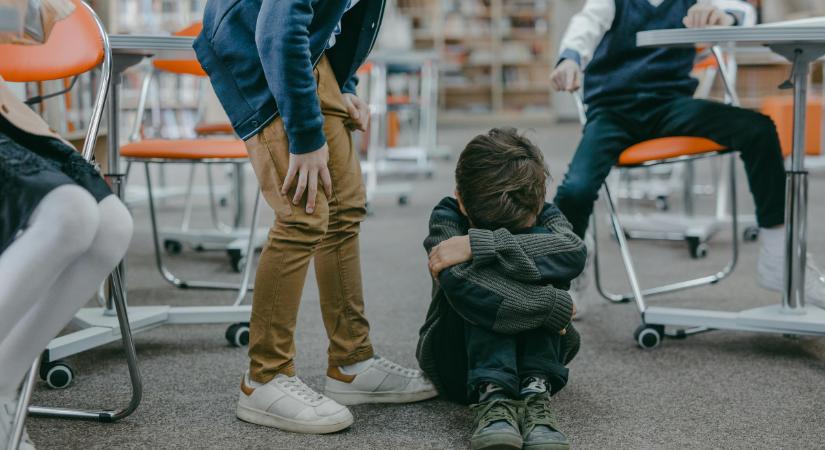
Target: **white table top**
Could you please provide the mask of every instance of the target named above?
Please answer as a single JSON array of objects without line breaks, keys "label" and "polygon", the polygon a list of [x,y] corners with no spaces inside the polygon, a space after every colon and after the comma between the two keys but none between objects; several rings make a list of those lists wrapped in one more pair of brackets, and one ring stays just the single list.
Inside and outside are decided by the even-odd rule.
[{"label": "white table top", "polygon": [[692,46],[698,43],[722,43],[733,42],[748,45],[769,45],[799,43],[820,44],[825,48],[825,20],[819,18],[800,21],[783,22],[772,24],[766,24],[749,27],[723,27],[680,29],[670,29],[641,32],[637,34],[637,46]]},{"label": "white table top", "polygon": [[157,56],[171,59],[175,58],[186,59],[194,58],[194,51],[191,46],[195,38],[189,37],[153,35],[110,35],[109,38],[113,54],[152,56]]}]

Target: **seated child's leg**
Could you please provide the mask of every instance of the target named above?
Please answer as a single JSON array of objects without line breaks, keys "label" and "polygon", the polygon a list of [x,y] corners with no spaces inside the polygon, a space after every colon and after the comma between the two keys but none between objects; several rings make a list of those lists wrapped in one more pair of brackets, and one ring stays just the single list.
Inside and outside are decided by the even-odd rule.
[{"label": "seated child's leg", "polygon": [[[568,370],[564,365],[566,358],[564,337],[556,333],[543,330],[534,330],[518,335],[518,369],[521,376],[521,394],[525,404],[525,411],[522,418],[521,429],[525,449],[542,449],[546,448],[561,449],[570,447],[568,439],[557,427],[550,396],[560,390],[567,384]],[[575,330],[571,327],[569,332],[575,333]]]},{"label": "seated child's leg", "polygon": [[632,135],[630,131],[637,128],[631,124],[625,123],[618,117],[608,111],[595,111],[590,115],[581,140],[553,202],[557,205],[571,224],[575,233],[580,237],[584,237],[597,195],[604,180],[618,160],[620,154],[623,150],[639,141],[638,137]]},{"label": "seated child's leg", "polygon": [[[508,398],[519,398],[519,378],[517,370],[517,336],[499,334],[465,322],[465,343],[468,361],[467,388],[471,400],[476,398],[482,385],[490,383],[501,389]],[[484,401],[483,397],[477,400]]]},{"label": "seated child's leg", "polygon": [[521,449],[523,441],[519,427],[521,408],[522,404],[518,397],[518,376],[516,370],[517,348],[517,336],[501,335],[465,322],[465,343],[468,361],[467,384],[468,394],[471,399],[477,399],[478,403],[471,405],[474,415],[473,433],[471,439],[471,448],[475,450],[492,448],[501,449]]},{"label": "seated child's leg", "polygon": [[518,335],[517,365],[520,379],[521,396],[525,394],[524,390],[529,378],[541,378],[546,384],[547,390],[553,395],[562,389],[567,383],[569,370],[564,366],[564,356],[562,352],[562,343],[563,337],[557,333],[549,332],[545,330],[534,330]]}]

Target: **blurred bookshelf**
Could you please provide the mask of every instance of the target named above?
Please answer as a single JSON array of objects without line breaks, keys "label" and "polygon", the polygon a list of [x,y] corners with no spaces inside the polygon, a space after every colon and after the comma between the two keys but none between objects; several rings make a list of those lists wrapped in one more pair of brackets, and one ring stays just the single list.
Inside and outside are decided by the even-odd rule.
[{"label": "blurred bookshelf", "polygon": [[[109,34],[135,34],[168,35],[202,19],[206,0],[95,0],[90,2],[103,20]],[[200,114],[201,98],[204,94],[202,80],[188,76],[180,76],[156,72],[153,85],[147,104],[142,130],[145,137],[184,138],[194,137],[194,126]],[[139,65],[124,72],[121,93],[121,125],[124,130],[130,130],[135,118],[141,83],[149,67],[149,61],[144,61]],[[128,133],[122,133],[121,137],[126,140]]]},{"label": "blurred bookshelf", "polygon": [[414,49],[435,49],[441,57],[440,66],[439,121],[447,123],[466,123],[505,120],[542,122],[552,118],[551,95],[549,75],[556,52],[551,25],[553,0],[397,0],[398,12],[412,20]]}]

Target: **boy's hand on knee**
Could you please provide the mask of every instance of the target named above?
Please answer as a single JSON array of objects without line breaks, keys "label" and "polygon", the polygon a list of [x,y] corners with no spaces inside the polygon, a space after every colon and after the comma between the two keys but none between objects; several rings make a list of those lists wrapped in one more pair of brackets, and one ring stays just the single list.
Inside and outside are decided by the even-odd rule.
[{"label": "boy's hand on knee", "polygon": [[688,28],[704,28],[710,26],[729,26],[734,25],[735,21],[734,17],[715,6],[707,3],[697,3],[688,10],[687,14],[683,19],[683,24]]},{"label": "boy's hand on knee", "polygon": [[366,132],[370,117],[368,105],[361,99],[355,95],[350,93],[343,93],[343,99],[351,120],[347,122],[352,128]]},{"label": "boy's hand on knee", "polygon": [[327,197],[332,195],[332,185],[330,173],[327,165],[328,161],[328,146],[326,142],[321,148],[312,152],[303,154],[290,154],[289,165],[281,190],[282,195],[287,195],[297,175],[297,185],[292,200],[293,205],[298,205],[306,191],[307,194],[306,212],[311,215],[315,210],[317,190],[320,179]]},{"label": "boy's hand on knee", "polygon": [[470,244],[469,235],[453,237],[442,242],[432,249],[429,255],[428,266],[433,277],[437,279],[440,272],[449,267],[468,261],[472,259],[472,252]]},{"label": "boy's hand on knee", "polygon": [[574,92],[579,89],[581,85],[582,75],[579,65],[573,60],[569,59],[565,59],[554,69],[550,76],[553,88],[557,91],[561,91]]}]

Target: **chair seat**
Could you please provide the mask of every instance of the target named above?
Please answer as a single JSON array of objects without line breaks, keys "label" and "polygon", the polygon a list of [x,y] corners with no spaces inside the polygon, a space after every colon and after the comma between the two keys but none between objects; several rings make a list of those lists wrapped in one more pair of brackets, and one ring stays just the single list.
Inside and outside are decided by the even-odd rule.
[{"label": "chair seat", "polygon": [[203,135],[226,134],[230,135],[234,134],[234,130],[231,124],[227,122],[221,123],[201,123],[196,126],[194,131],[199,135]]},{"label": "chair seat", "polygon": [[121,156],[136,159],[156,159],[189,160],[222,159],[243,159],[248,157],[247,151],[243,141],[235,139],[182,139],[178,140],[162,139],[148,139],[130,143],[121,147],[120,152]]},{"label": "chair seat", "polygon": [[680,137],[668,137],[649,140],[633,145],[622,152],[619,158],[618,166],[634,166],[686,156],[696,156],[707,153],[714,153],[727,150],[727,148],[709,139],[697,137]]}]

